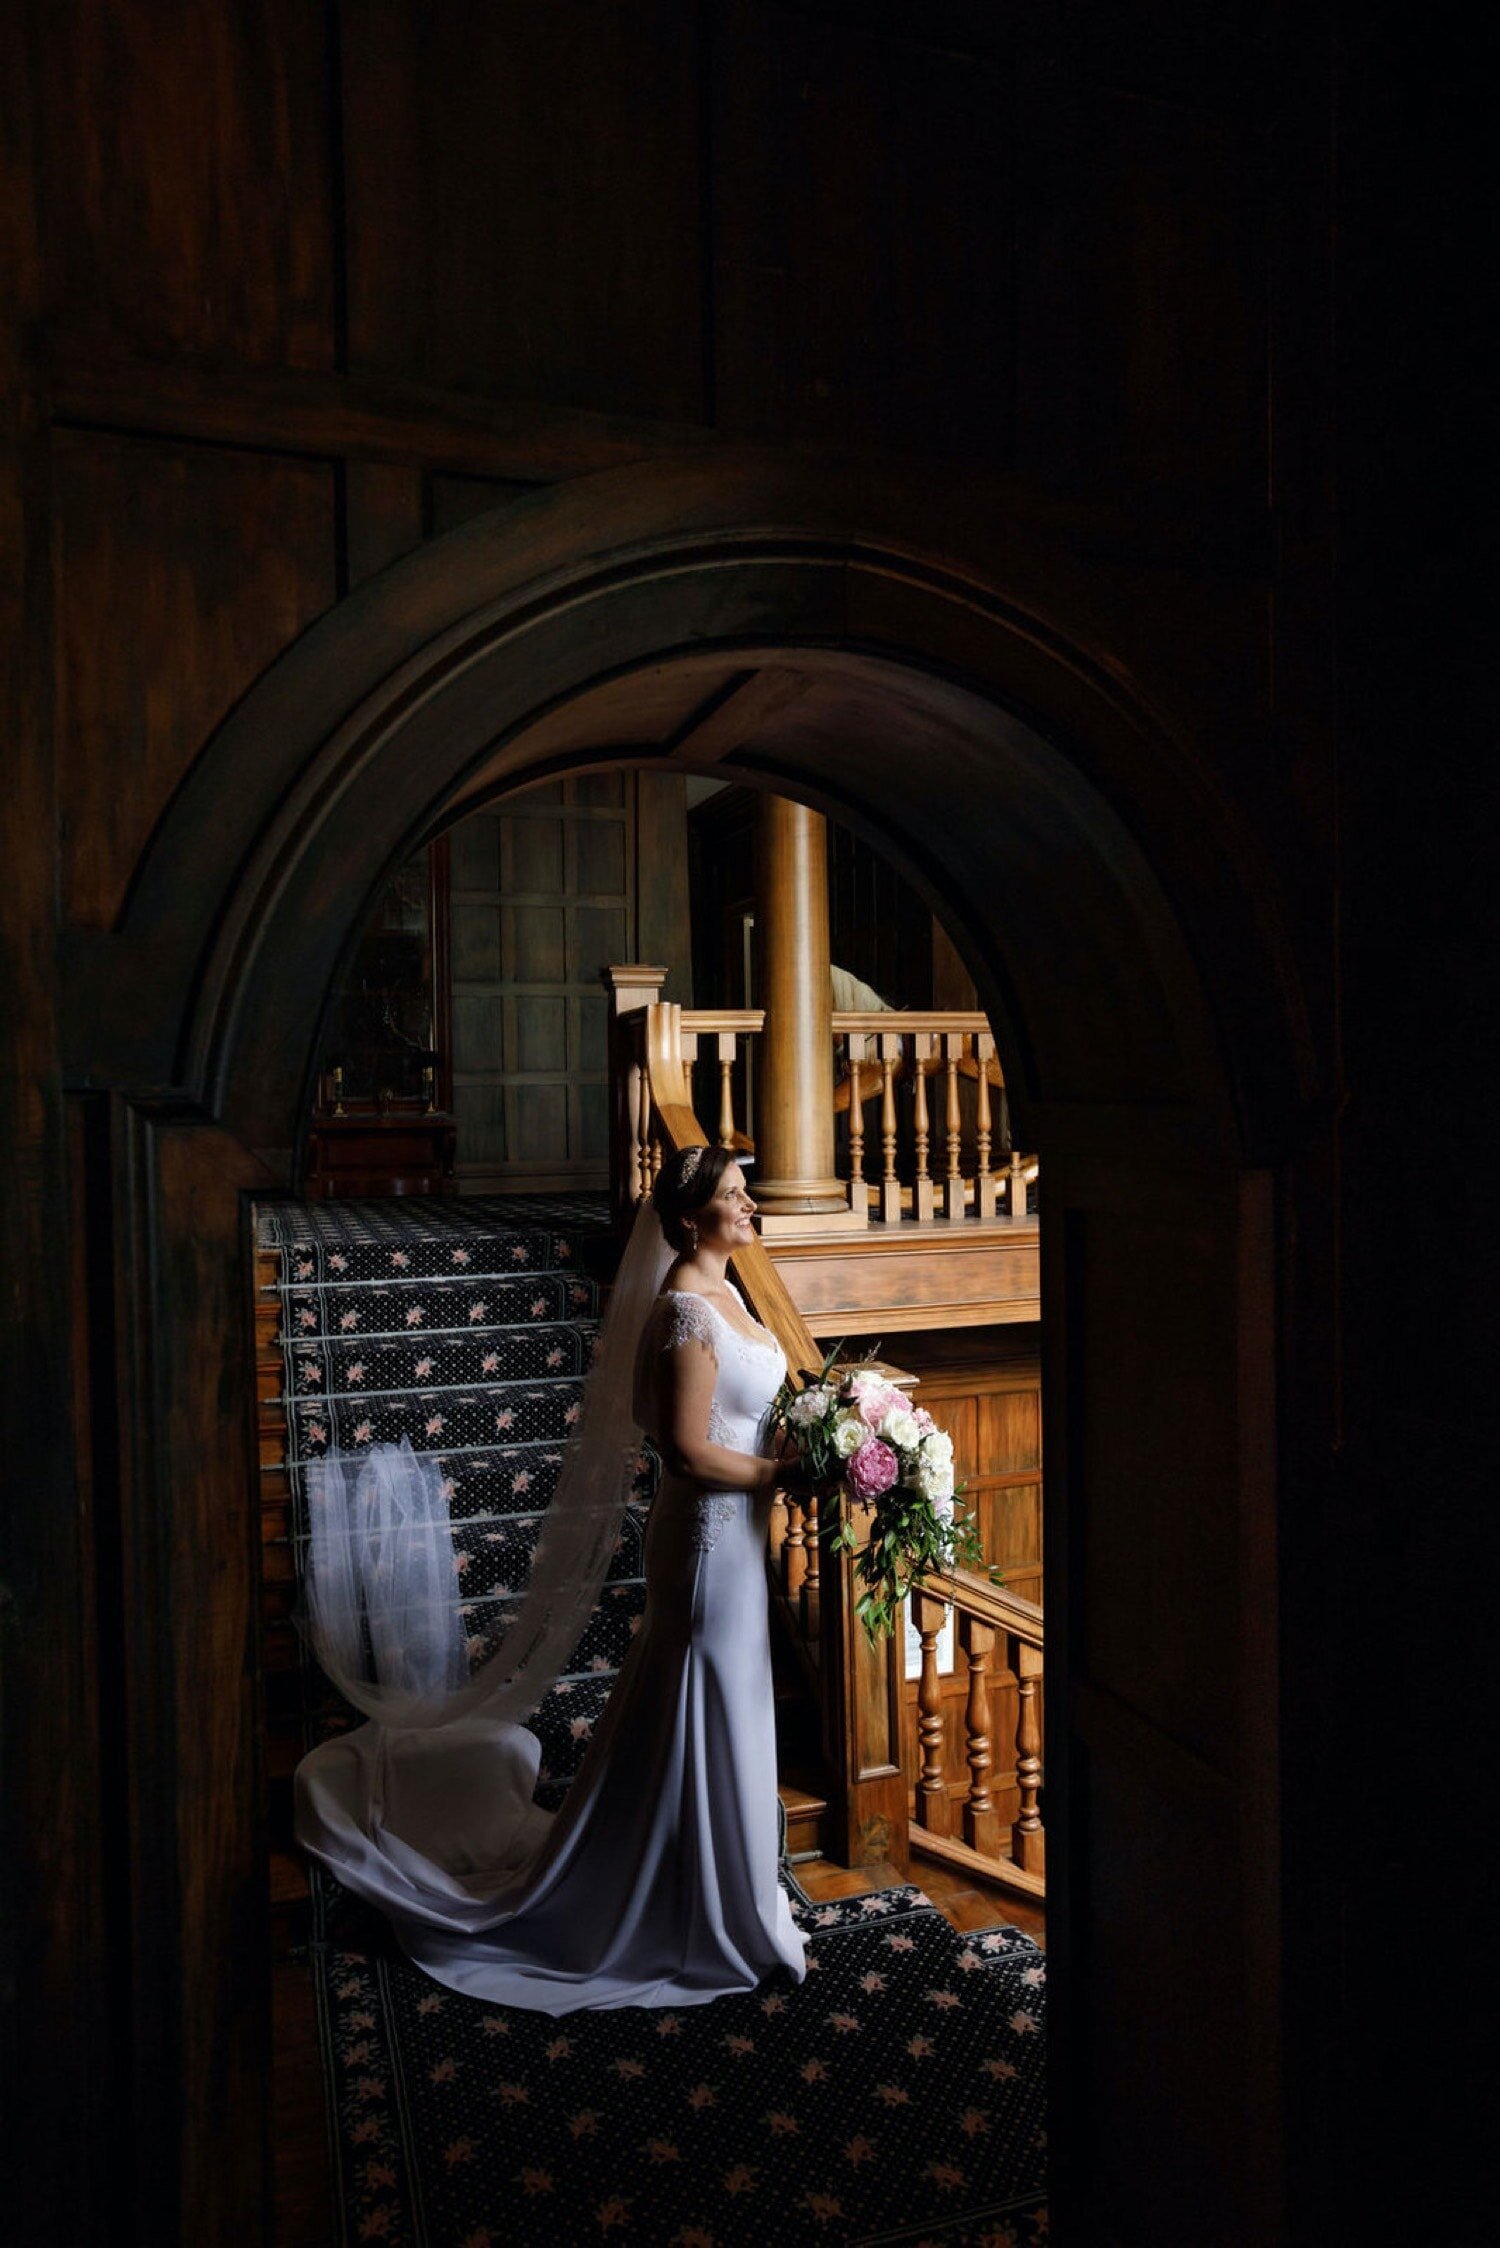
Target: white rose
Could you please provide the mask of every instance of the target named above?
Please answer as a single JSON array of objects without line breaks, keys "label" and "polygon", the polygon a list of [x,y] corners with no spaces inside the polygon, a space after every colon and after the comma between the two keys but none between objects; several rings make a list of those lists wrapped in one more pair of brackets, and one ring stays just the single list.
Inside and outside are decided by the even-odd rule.
[{"label": "white rose", "polygon": [[795,1396],[788,1407],[788,1418],[795,1426],[808,1427],[823,1419],[832,1407],[835,1392],[827,1386],[812,1386]]},{"label": "white rose", "polygon": [[916,1487],[921,1495],[935,1505],[945,1500],[951,1505],[954,1489],[954,1480],[951,1462],[943,1462],[919,1456],[916,1468]]},{"label": "white rose", "polygon": [[833,1438],[836,1454],[842,1458],[848,1458],[860,1448],[870,1432],[856,1414],[841,1414],[835,1425]]},{"label": "white rose", "polygon": [[936,1429],[922,1438],[921,1452],[923,1459],[951,1467],[954,1455],[952,1437],[945,1431]]},{"label": "white rose", "polygon": [[885,1441],[901,1451],[916,1449],[920,1439],[920,1430],[913,1414],[907,1407],[892,1407],[883,1417],[878,1433]]}]

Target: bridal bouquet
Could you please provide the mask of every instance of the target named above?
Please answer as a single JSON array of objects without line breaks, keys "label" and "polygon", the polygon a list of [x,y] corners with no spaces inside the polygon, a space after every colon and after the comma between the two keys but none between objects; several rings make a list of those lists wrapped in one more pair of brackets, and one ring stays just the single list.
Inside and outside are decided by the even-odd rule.
[{"label": "bridal bouquet", "polygon": [[[837,1371],[837,1348],[817,1373],[807,1373],[800,1389],[784,1382],[772,1407],[775,1424],[788,1440],[819,1498],[819,1533],[835,1552],[859,1548],[856,1569],[863,1588],[855,1608],[872,1644],[893,1630],[898,1606],[914,1579],[949,1566],[983,1567],[983,1551],[974,1517],[957,1507],[952,1438],[928,1414],[870,1368]],[[868,1542],[859,1547],[849,1516],[855,1501],[873,1510]]]}]

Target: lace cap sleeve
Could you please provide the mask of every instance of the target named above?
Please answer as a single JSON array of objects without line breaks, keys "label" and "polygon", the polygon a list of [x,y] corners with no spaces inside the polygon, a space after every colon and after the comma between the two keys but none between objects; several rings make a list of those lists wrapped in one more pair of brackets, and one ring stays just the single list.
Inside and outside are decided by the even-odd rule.
[{"label": "lace cap sleeve", "polygon": [[661,1299],[660,1324],[660,1348],[664,1353],[678,1349],[690,1342],[700,1344],[718,1364],[717,1329],[713,1313],[702,1298],[692,1293],[667,1291]]}]

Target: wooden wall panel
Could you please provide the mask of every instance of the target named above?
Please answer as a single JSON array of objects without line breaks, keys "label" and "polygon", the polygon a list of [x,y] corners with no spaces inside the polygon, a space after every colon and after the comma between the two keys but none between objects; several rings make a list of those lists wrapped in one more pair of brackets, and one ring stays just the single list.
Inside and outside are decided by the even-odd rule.
[{"label": "wooden wall panel", "polygon": [[[1089,1212],[1072,1219],[1069,1317],[1088,1338],[1092,1354],[1087,1423],[1073,1436],[1075,1586],[1078,1673],[1220,1770],[1233,1770],[1239,1731],[1235,1676],[1223,1653],[1236,1627],[1240,1559],[1237,1469],[1214,1384],[1225,1361],[1225,1238],[1136,1212]],[[1174,1446],[1164,1454],[1141,1402],[1168,1386],[1174,1399]]]},{"label": "wooden wall panel", "polygon": [[427,479],[427,529],[430,536],[442,535],[478,515],[500,507],[534,489],[533,485],[497,478],[444,474],[434,474]]},{"label": "wooden wall panel", "polygon": [[715,58],[715,289],[719,420],[734,432],[828,441],[912,442],[993,462],[1009,459],[1014,329],[1011,208],[1015,135],[1008,73],[991,51],[885,34],[759,0],[738,0],[727,11]]},{"label": "wooden wall panel", "polygon": [[63,911],[77,925],[108,928],[121,910],[133,869],[156,820],[209,734],[267,664],[335,597],[334,477],[327,464],[64,431],[54,446],[55,687],[62,797],[66,807],[62,870]]},{"label": "wooden wall panel", "polygon": [[487,8],[414,9],[402,0],[353,0],[342,11],[351,368],[473,390],[492,388],[573,405],[694,419],[704,408],[697,86],[697,9],[686,0],[621,0],[603,9],[580,0],[496,0]]},{"label": "wooden wall panel", "polygon": [[1267,304],[1261,242],[1268,188],[1266,149],[1249,101],[1243,114],[1211,114],[1170,98],[1076,82],[1027,109],[1021,124],[1025,154],[1017,213],[1017,458],[1044,480],[1101,490],[1169,486],[1180,504],[1222,503],[1229,494],[1252,511],[1261,504],[1266,470]]},{"label": "wooden wall panel", "polygon": [[309,369],[331,367],[335,351],[333,215],[328,152],[328,11],[300,0],[204,0],[164,10],[157,0],[75,0],[65,13],[69,33],[41,42],[51,318],[70,341],[150,353],[174,352]]}]

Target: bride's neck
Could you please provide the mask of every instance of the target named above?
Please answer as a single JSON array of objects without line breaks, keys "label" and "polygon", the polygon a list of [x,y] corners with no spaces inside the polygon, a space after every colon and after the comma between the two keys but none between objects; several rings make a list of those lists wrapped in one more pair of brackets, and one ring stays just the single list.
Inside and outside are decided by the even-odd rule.
[{"label": "bride's neck", "polygon": [[679,1274],[689,1274],[707,1286],[725,1289],[727,1282],[728,1253],[717,1253],[710,1249],[701,1247],[682,1259],[676,1269]]}]

